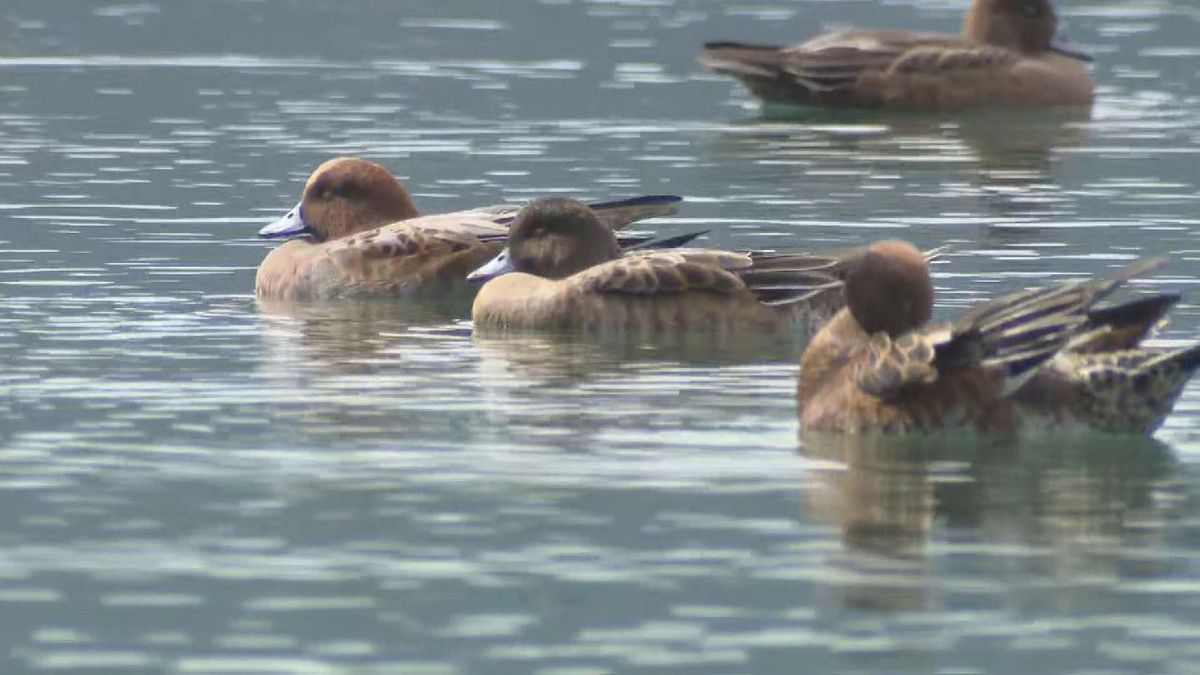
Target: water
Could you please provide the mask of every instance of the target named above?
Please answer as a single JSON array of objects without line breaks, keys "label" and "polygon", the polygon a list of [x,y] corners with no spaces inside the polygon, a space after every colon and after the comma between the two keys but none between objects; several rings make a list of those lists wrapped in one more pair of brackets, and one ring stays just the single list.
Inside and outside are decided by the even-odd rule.
[{"label": "water", "polygon": [[858,115],[762,120],[737,86],[692,65],[704,39],[795,40],[819,28],[850,24],[955,29],[963,2],[823,1],[732,5],[715,0],[344,3],[282,0],[112,4],[8,0],[0,10],[0,671],[561,673],[1192,672],[1199,669],[1200,385],[1193,384],[1156,438],[877,448],[797,441],[794,351],[697,355],[658,345],[605,345],[543,339],[477,340],[454,312],[406,313],[391,307],[259,308],[252,296],[253,270],[271,245],[253,238],[257,228],[294,204],[307,172],[333,154],[361,154],[392,167],[428,212],[556,193],[596,199],[659,191],[687,195],[685,209],[654,227],[665,234],[712,226],[707,246],[818,248],[895,235],[954,250],[935,272],[944,315],[980,297],[1043,280],[1098,271],[1141,254],[1171,252],[1171,264],[1142,285],[1186,294],[1158,344],[1181,344],[1199,335],[1200,76],[1195,68],[1200,15],[1190,0],[1059,2],[1067,37],[1095,54],[1099,97],[1092,116],[1003,113],[942,117]]}]

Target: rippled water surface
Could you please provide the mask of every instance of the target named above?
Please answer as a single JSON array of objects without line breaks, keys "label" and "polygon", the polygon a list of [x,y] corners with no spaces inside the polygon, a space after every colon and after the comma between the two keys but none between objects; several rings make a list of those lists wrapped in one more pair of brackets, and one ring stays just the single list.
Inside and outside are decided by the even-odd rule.
[{"label": "rippled water surface", "polygon": [[1141,254],[1171,252],[1172,262],[1143,285],[1186,294],[1159,344],[1181,344],[1200,335],[1200,74],[1200,14],[1193,0],[1059,0],[1063,32],[1094,55],[1099,97],[1091,115],[999,113],[945,117],[856,115],[763,118],[736,84],[700,71],[693,58],[704,39],[792,42],[821,28],[860,25],[956,29],[961,0],[722,2],[715,0],[380,1],[274,0],[109,4],[76,0],[5,0],[0,22],[0,671],[540,673],[1187,673],[1200,671],[1200,384],[1193,384],[1156,438],[878,448],[798,441],[794,407],[795,351],[696,354],[658,345],[604,345],[571,340],[475,338],[454,307],[415,312],[386,305],[264,308],[252,298],[253,270],[271,245],[254,239],[257,228],[293,204],[310,169],[333,154],[361,154],[393,168],[428,212],[558,193],[595,199],[667,191],[689,198],[679,214],[653,224],[664,234],[711,227],[706,246],[817,248],[894,235],[953,249],[935,273],[943,314],[988,293],[1101,270]]}]

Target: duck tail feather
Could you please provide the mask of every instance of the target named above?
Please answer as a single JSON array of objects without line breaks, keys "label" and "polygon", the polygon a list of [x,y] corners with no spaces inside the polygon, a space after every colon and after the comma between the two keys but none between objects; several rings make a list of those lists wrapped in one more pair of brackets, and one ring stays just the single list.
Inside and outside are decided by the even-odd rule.
[{"label": "duck tail feather", "polygon": [[634,222],[650,218],[671,215],[677,212],[684,197],[673,195],[647,195],[625,199],[590,203],[589,207],[595,212],[598,218],[612,229],[619,230]]}]

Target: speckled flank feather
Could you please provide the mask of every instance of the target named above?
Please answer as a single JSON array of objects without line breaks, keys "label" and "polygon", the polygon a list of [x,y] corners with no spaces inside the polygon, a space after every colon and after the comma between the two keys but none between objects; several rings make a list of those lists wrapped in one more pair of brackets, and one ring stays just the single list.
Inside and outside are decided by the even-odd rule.
[{"label": "speckled flank feather", "polygon": [[1092,81],[1080,60],[1049,51],[1056,21],[1048,0],[976,0],[964,21],[961,36],[893,30],[850,30],[823,35],[793,47],[758,46],[731,42],[707,43],[699,63],[717,72],[737,77],[758,97],[769,103],[804,106],[882,108],[922,110],[953,109],[992,105],[1089,105],[1092,99]]},{"label": "speckled flank feather", "polygon": [[1200,365],[1200,345],[1176,350],[1151,350],[1140,347],[1141,341],[1166,320],[1162,316],[1179,299],[1176,295],[1162,293],[1094,311],[1083,333],[1044,367],[1013,398],[1033,411],[1045,411],[1058,423],[1065,425],[1082,425],[1110,432],[1149,433],[1157,429],[1172,409],[1182,390]]},{"label": "speckled flank feather", "polygon": [[1053,408],[1056,419],[1064,423],[1082,424],[1105,431],[1123,433],[1150,433],[1159,427],[1170,412],[1186,384],[1200,365],[1200,347],[1195,346],[1183,350],[1162,352],[1139,349],[1090,354],[1064,353],[1055,358],[1040,377],[1043,383],[1031,382],[1031,394],[1017,398],[1035,405],[1045,403],[1032,394],[1037,385],[1046,386],[1045,380],[1058,380],[1059,402]]}]

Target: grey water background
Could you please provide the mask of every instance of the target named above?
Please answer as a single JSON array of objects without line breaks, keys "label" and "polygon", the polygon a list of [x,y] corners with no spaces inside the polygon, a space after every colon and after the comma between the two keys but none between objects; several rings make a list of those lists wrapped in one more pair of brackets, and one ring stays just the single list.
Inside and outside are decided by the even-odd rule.
[{"label": "grey water background", "polygon": [[701,357],[660,345],[610,346],[541,338],[475,339],[452,310],[422,314],[383,305],[305,309],[261,307],[252,298],[253,270],[269,248],[254,231],[294,203],[308,171],[330,155],[357,154],[382,162],[404,179],[423,211],[448,210],[555,193],[596,199],[665,191],[688,197],[682,212],[652,225],[665,234],[710,227],[706,245],[734,248],[839,246],[891,235],[954,248],[935,272],[942,316],[997,291],[1100,271],[1143,254],[1171,253],[1172,262],[1141,285],[1185,294],[1157,345],[1178,345],[1198,337],[1200,167],[1200,10],[1192,0],[1060,0],[1064,33],[1096,56],[1097,102],[1091,115],[1007,112],[952,116],[815,115],[804,119],[763,119],[738,87],[693,65],[700,43],[714,38],[790,43],[824,28],[852,25],[956,30],[962,0],[720,2],[716,0],[372,1],[281,0],[137,3],[7,0],[0,7],[0,671],[440,673],[1188,673],[1200,670],[1200,385],[1193,383],[1154,440],[1085,438],[1026,443],[874,448],[798,442],[794,408],[795,350]]}]

